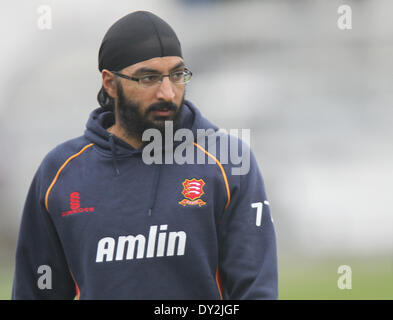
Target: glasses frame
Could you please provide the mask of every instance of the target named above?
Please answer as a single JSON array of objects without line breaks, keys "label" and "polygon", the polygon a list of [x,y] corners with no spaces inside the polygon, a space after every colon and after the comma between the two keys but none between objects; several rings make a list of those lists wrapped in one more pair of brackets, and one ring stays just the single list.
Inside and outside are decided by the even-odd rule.
[{"label": "glasses frame", "polygon": [[[171,79],[171,75],[180,71],[174,71],[168,74],[164,75],[165,74],[152,73],[148,73],[142,76],[138,77],[128,76],[116,71],[109,71],[111,72],[117,76],[125,79],[134,81],[138,82],[141,86],[148,88],[154,87],[158,84],[162,83],[164,77],[168,77],[171,83],[179,85],[185,84],[189,82],[191,80],[192,74],[191,70],[187,68],[181,71],[185,74],[183,75],[189,74],[190,77],[188,81],[181,83],[177,83],[172,81]],[[151,75],[160,75],[160,80],[159,78],[158,82],[151,84],[153,85],[148,85],[141,83],[140,79],[144,77]]]}]

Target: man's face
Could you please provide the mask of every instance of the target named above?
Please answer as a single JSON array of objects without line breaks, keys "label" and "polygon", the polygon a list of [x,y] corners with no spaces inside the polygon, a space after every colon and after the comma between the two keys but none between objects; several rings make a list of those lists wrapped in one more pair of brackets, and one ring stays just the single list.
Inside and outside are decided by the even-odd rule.
[{"label": "man's face", "polygon": [[[175,130],[180,126],[181,107],[184,100],[185,88],[185,84],[175,84],[170,81],[168,77],[164,77],[162,82],[150,87],[145,87],[135,81],[116,77],[117,94],[116,105],[117,118],[127,135],[139,138],[140,139],[144,131],[151,128],[155,128],[159,130],[163,133],[165,121],[173,121],[173,125]],[[184,70],[183,60],[179,57],[163,57],[161,58],[154,58],[128,67],[120,71],[121,74],[138,78],[143,75],[155,73],[156,74],[168,74],[173,71]]]}]

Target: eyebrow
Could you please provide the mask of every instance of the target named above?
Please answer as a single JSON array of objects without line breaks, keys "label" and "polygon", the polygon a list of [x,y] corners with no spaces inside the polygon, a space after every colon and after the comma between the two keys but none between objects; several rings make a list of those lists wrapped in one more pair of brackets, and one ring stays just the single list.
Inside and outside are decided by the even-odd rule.
[{"label": "eyebrow", "polygon": [[169,71],[172,71],[181,67],[185,67],[185,66],[184,62],[180,62]]},{"label": "eyebrow", "polygon": [[[134,74],[149,73],[161,73],[158,70],[145,67],[142,67],[138,69],[134,72]],[[170,72],[181,67],[183,67],[185,66],[184,62],[179,62],[178,64],[173,67],[170,71]]]}]

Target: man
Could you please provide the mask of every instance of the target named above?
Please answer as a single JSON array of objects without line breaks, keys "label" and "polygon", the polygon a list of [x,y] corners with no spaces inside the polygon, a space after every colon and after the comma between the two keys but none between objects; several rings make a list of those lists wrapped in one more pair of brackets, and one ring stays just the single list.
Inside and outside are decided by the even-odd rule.
[{"label": "man", "polygon": [[[101,107],[91,113],[84,135],[59,145],[46,156],[35,175],[26,200],[19,236],[16,255],[16,263],[12,299],[154,299],[274,299],[278,298],[276,245],[275,234],[262,179],[254,157],[245,144],[239,145],[244,155],[247,151],[251,154],[250,169],[240,176],[231,173],[242,164],[222,161],[204,148],[197,134],[198,129],[218,131],[217,127],[204,118],[192,103],[184,99],[185,87],[192,74],[185,66],[178,37],[168,24],[152,13],[139,11],[125,16],[114,24],[105,35],[99,53],[99,69],[102,73],[102,86],[98,98]],[[188,129],[193,139],[186,145],[193,150],[195,157],[205,157],[213,161],[197,164],[170,162],[147,164],[145,150],[149,145],[142,135],[150,130],[166,135],[168,127],[174,129]],[[164,140],[164,144],[154,153],[167,156],[172,146],[179,147],[181,142],[172,140]]]}]

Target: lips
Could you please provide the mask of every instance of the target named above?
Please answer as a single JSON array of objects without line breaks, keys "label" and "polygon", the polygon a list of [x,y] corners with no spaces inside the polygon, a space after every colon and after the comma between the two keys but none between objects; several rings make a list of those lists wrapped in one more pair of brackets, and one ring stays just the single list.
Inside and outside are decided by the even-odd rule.
[{"label": "lips", "polygon": [[174,111],[167,109],[160,109],[162,110],[157,110],[153,111],[154,114],[158,116],[168,116]]}]

